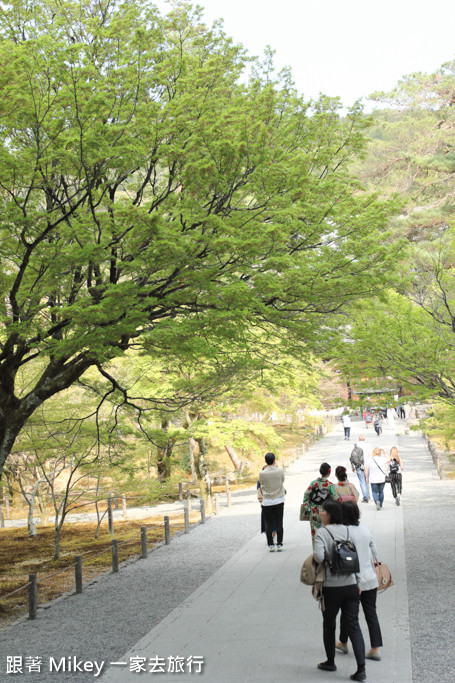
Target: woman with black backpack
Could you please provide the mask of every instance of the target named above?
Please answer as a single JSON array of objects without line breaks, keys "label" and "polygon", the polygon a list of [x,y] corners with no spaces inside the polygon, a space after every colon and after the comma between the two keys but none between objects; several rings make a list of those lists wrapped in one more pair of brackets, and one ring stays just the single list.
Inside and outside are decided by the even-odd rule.
[{"label": "woman with black backpack", "polygon": [[[349,527],[342,524],[342,508],[340,502],[333,500],[326,500],[323,504],[321,512],[322,527],[317,531],[314,541],[313,555],[317,564],[324,562],[324,578],[322,591],[324,603],[323,618],[323,639],[327,660],[318,664],[318,669],[331,672],[335,671],[336,623],[337,614],[341,610],[342,623],[347,635],[351,641],[358,669],[349,677],[355,681],[366,681],[365,662],[365,645],[358,619],[360,599],[358,582],[359,570],[358,549],[353,545]],[[368,542],[362,538],[358,541],[364,545]]]},{"label": "woman with black backpack", "polygon": [[390,455],[387,461],[389,475],[391,479],[391,484],[392,492],[396,505],[400,506],[400,499],[402,492],[402,479],[403,463],[398,453],[397,447],[393,446],[390,451]]}]

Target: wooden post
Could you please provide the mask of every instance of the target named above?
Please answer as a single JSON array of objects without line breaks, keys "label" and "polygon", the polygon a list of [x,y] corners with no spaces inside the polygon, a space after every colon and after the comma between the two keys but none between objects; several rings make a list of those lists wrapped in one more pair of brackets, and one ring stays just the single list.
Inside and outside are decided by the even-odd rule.
[{"label": "wooden post", "polygon": [[142,559],[146,559],[148,554],[147,547],[147,527],[145,526],[141,526],[141,557]]},{"label": "wooden post", "polygon": [[215,494],[214,495],[214,509],[215,515],[219,515],[219,497],[217,493]]},{"label": "wooden post", "polygon": [[184,511],[184,516],[185,532],[183,533],[188,534],[189,532],[189,515],[188,506],[185,506]]},{"label": "wooden post", "polygon": [[124,493],[122,496],[122,510],[124,519],[127,519],[127,514],[126,497]]},{"label": "wooden post", "polygon": [[178,485],[179,487],[179,500],[182,501],[183,501],[183,483],[181,482],[180,481]]},{"label": "wooden post", "polygon": [[171,541],[169,517],[165,515],[164,519],[165,539],[165,545],[169,545]]},{"label": "wooden post", "polygon": [[200,506],[201,520],[201,524],[205,524],[206,519],[205,514],[205,503],[203,498],[201,498],[200,501]]},{"label": "wooden post", "polygon": [[110,496],[107,500],[108,525],[109,529],[109,534],[114,536],[113,519],[112,503],[112,499]]},{"label": "wooden post", "polygon": [[115,491],[112,495],[114,502],[114,509],[117,510],[119,509],[118,496],[116,492]]},{"label": "wooden post", "polygon": [[29,620],[36,620],[37,608],[37,574],[30,574],[29,577]]},{"label": "wooden post", "polygon": [[188,512],[191,512],[192,507],[191,498],[191,492],[189,488],[187,491],[187,504]]},{"label": "wooden post", "polygon": [[76,594],[81,594],[83,589],[82,584],[82,556],[75,556],[75,578]]},{"label": "wooden post", "polygon": [[117,574],[118,570],[118,540],[114,539],[112,541],[112,572]]},{"label": "wooden post", "polygon": [[4,528],[5,527],[4,510],[3,505],[3,501],[0,501],[0,528]]},{"label": "wooden post", "polygon": [[227,507],[230,508],[231,508],[231,493],[230,489],[229,480],[227,476],[226,479],[226,483],[225,481],[227,500]]},{"label": "wooden post", "polygon": [[9,498],[9,494],[5,492],[4,497],[6,512],[6,519],[10,519],[10,513]]}]

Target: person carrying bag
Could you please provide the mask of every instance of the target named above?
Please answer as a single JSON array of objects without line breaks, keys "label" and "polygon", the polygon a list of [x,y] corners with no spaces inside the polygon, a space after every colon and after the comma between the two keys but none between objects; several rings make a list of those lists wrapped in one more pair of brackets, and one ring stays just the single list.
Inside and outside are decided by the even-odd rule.
[{"label": "person carrying bag", "polygon": [[358,551],[355,546],[350,543],[350,534],[342,523],[342,507],[338,501],[329,499],[324,502],[320,513],[323,526],[316,533],[314,541],[314,559],[316,563],[324,562],[324,578],[322,591],[324,600],[323,623],[323,639],[326,656],[326,661],[318,662],[318,669],[325,671],[336,671],[335,658],[335,636],[337,615],[339,611],[346,627],[353,649],[357,664],[357,670],[350,676],[351,680],[358,681],[366,681],[365,660],[365,645],[359,623],[359,589],[357,581],[357,575],[353,570],[356,565],[354,561]]}]

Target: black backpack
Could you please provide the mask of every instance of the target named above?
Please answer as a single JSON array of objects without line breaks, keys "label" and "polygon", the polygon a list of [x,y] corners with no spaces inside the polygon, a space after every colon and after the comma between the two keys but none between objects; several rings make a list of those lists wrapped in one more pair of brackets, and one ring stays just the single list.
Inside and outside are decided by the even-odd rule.
[{"label": "black backpack", "polygon": [[330,569],[333,574],[349,574],[359,572],[359,561],[355,545],[352,540],[349,539],[349,529],[347,526],[347,536],[346,540],[335,540],[332,534],[326,526],[325,528],[333,539],[330,555],[328,561]]},{"label": "black backpack", "polygon": [[399,466],[396,460],[394,458],[389,464],[389,472],[392,474],[398,473],[399,469]]},{"label": "black backpack", "polygon": [[359,446],[355,445],[351,453],[350,460],[353,465],[355,468],[359,468],[364,466],[364,456],[363,451]]},{"label": "black backpack", "polygon": [[328,488],[321,489],[318,485],[314,485],[309,496],[309,500],[312,504],[320,506],[329,496],[329,492]]}]

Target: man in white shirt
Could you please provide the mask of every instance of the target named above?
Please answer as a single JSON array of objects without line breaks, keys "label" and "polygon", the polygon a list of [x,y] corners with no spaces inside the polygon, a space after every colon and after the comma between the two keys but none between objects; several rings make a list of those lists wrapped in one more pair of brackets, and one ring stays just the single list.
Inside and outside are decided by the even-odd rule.
[{"label": "man in white shirt", "polygon": [[267,453],[265,457],[266,466],[259,474],[259,479],[262,496],[262,507],[268,547],[272,553],[275,549],[273,535],[273,529],[276,529],[277,535],[277,551],[281,551],[283,547],[283,517],[285,496],[284,481],[285,478],[283,469],[276,466],[275,461],[275,455],[272,453]]},{"label": "man in white shirt", "polygon": [[351,419],[348,413],[346,412],[342,414],[342,419],[344,430],[344,436],[345,440],[349,440],[350,438]]}]

